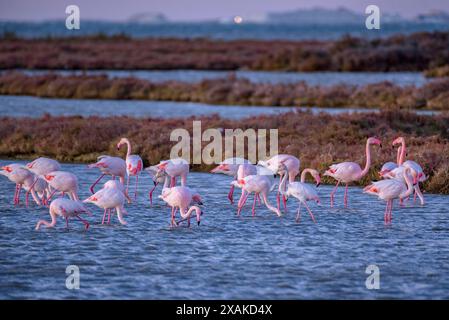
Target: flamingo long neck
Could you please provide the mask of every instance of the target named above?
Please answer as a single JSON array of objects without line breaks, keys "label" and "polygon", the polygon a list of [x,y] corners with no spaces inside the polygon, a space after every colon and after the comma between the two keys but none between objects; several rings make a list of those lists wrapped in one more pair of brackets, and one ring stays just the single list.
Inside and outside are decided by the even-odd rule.
[{"label": "flamingo long neck", "polygon": [[279,210],[275,207],[270,204],[268,200],[268,198],[266,194],[267,193],[261,193],[262,195],[263,200],[267,208],[278,215],[279,216],[281,216],[281,214]]},{"label": "flamingo long neck", "polygon": [[170,179],[168,175],[166,175],[164,182],[163,189],[166,188],[168,188],[170,183]]},{"label": "flamingo long neck", "polygon": [[119,222],[123,225],[127,224],[125,220],[123,218],[123,212],[126,212],[125,208],[122,206],[120,206],[115,208],[117,213],[117,215]]},{"label": "flamingo long neck", "polygon": [[398,165],[402,165],[405,159],[406,153],[406,149],[405,140],[403,139],[401,143],[401,151],[398,163]]},{"label": "flamingo long neck", "polygon": [[306,174],[309,173],[310,173],[310,174],[313,178],[312,171],[311,169],[304,169],[301,174],[301,180],[300,178],[301,183],[304,183],[306,178]]},{"label": "flamingo long neck", "polygon": [[405,198],[412,194],[413,190],[414,192],[414,187],[409,175],[410,170],[411,169],[407,168],[406,169],[404,172],[404,178],[407,186],[407,190],[403,193],[399,195],[399,198]]},{"label": "flamingo long neck", "polygon": [[185,212],[186,210],[186,208],[180,208],[180,214],[182,218],[182,219],[186,219],[190,218],[191,215],[194,210],[196,213],[197,221],[200,221],[201,211],[201,209],[197,206],[191,206],[187,212]]},{"label": "flamingo long neck", "polygon": [[370,168],[371,164],[371,158],[370,145],[369,141],[367,141],[366,146],[366,162],[365,166],[360,175],[360,178],[364,177],[368,172]]},{"label": "flamingo long neck", "polygon": [[125,142],[127,146],[127,152],[126,156],[129,157],[131,153],[131,145],[129,140],[127,139],[125,139]]},{"label": "flamingo long neck", "polygon": [[43,223],[47,228],[54,227],[56,224],[56,213],[55,213],[51,210],[50,209],[51,222],[50,222],[43,220],[39,220],[38,224],[36,226],[36,230],[39,230],[40,227]]},{"label": "flamingo long neck", "polygon": [[400,163],[400,162],[402,146],[399,146],[398,150],[397,151],[397,162],[396,162],[398,165],[399,167]]},{"label": "flamingo long neck", "polygon": [[283,194],[286,192],[287,188],[287,179],[289,175],[288,173],[288,169],[286,168],[285,167],[285,171],[280,184],[279,187],[279,192]]}]

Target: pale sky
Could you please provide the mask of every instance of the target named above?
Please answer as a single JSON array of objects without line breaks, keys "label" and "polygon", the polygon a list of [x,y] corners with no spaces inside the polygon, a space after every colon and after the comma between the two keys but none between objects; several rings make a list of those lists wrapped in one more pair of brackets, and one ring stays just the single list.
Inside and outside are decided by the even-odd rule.
[{"label": "pale sky", "polygon": [[366,6],[370,4],[378,5],[383,12],[398,13],[405,17],[410,17],[420,13],[436,10],[443,10],[449,12],[449,0],[363,0],[68,0],[0,0],[0,20],[39,21],[50,19],[65,19],[65,9],[67,5],[74,4],[80,6],[81,18],[92,20],[102,20],[123,21],[137,13],[147,12],[162,13],[171,20],[191,21],[231,17],[236,15],[249,16],[256,16],[268,12],[285,11],[300,8],[322,7],[327,8],[335,8],[342,6],[363,14]]}]

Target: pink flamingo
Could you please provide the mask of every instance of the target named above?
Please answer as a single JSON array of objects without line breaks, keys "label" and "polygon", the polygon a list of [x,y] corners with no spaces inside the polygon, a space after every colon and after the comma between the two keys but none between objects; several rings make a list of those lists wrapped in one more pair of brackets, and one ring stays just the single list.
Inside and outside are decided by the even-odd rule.
[{"label": "pink flamingo", "polygon": [[[26,165],[27,169],[34,173],[37,177],[35,178],[39,177],[43,178],[44,175],[54,171],[59,171],[61,167],[58,161],[48,158],[44,157],[40,157]],[[29,194],[34,187],[34,184],[30,187],[30,191],[27,192],[27,198]],[[47,194],[50,194],[52,191],[50,187],[50,185],[47,190]],[[43,199],[44,204],[47,204],[47,199]],[[34,182],[36,183],[37,182],[37,178]]]},{"label": "pink flamingo", "polygon": [[[48,196],[47,191],[49,187],[46,181],[40,177],[36,177],[33,173],[33,177],[34,178],[25,180],[24,185],[23,183],[23,188],[26,192],[26,206],[28,206],[29,199],[29,196],[30,192],[33,198],[33,199],[37,205],[41,205],[41,202],[47,202],[47,201]],[[33,186],[32,188],[30,187]]]},{"label": "pink flamingo", "polygon": [[123,225],[127,224],[122,215],[127,213],[124,207],[125,199],[126,199],[125,190],[123,184],[114,180],[109,180],[111,181],[106,182],[103,188],[98,191],[83,201],[85,203],[90,203],[94,204],[99,207],[104,209],[104,213],[102,223],[104,225],[106,213],[109,212],[108,223],[109,225],[110,221],[110,215],[111,209],[115,209],[119,222]]},{"label": "pink flamingo", "polygon": [[94,193],[94,188],[102,178],[106,175],[111,175],[114,180],[116,175],[124,186],[125,177],[126,173],[126,162],[122,159],[118,157],[115,157],[104,155],[97,157],[98,162],[88,165],[88,168],[98,168],[102,173],[98,179],[91,185],[90,190],[93,195]]},{"label": "pink flamingo", "polygon": [[373,183],[364,188],[364,192],[369,194],[378,196],[378,198],[383,200],[387,202],[384,217],[385,224],[391,223],[392,217],[392,212],[393,202],[395,198],[403,199],[409,196],[414,190],[412,181],[410,177],[411,168],[405,168],[404,173],[404,177],[406,184],[396,179],[391,179],[381,180]]},{"label": "pink flamingo", "polygon": [[68,219],[74,217],[81,221],[85,226],[86,231],[89,227],[89,223],[84,219],[79,216],[83,213],[91,214],[89,210],[83,206],[81,202],[69,199],[59,198],[52,201],[50,205],[49,212],[51,219],[51,223],[44,220],[39,220],[34,230],[38,230],[43,223],[47,228],[51,228],[56,225],[57,215],[65,218],[66,222],[66,226],[68,229],[69,225]]},{"label": "pink flamingo", "polygon": [[37,197],[35,189],[42,193],[42,186],[45,190],[46,184],[42,185],[42,181],[39,181],[39,185],[35,183],[35,175],[30,171],[21,165],[19,164],[10,164],[2,167],[0,173],[16,184],[16,187],[14,197],[14,205],[20,205],[20,192],[22,188],[27,191],[26,196],[26,205],[28,208],[29,202],[29,195],[31,192],[33,199],[37,205],[41,205],[39,198]]},{"label": "pink flamingo", "polygon": [[162,160],[160,164],[156,165],[158,172],[155,177],[157,178],[162,175],[167,174],[171,179],[170,183],[170,187],[174,187],[176,184],[176,178],[179,177],[181,178],[181,186],[187,186],[187,176],[189,172],[189,165],[187,161],[181,158],[176,159],[172,159],[163,161]]},{"label": "pink flamingo", "polygon": [[347,194],[348,188],[348,184],[351,182],[357,181],[363,178],[368,172],[370,168],[371,164],[371,158],[370,145],[377,145],[381,146],[381,141],[375,137],[371,137],[367,139],[366,146],[366,161],[365,168],[362,170],[358,163],[352,162],[344,162],[336,164],[331,165],[328,170],[323,174],[326,176],[330,176],[336,180],[337,180],[336,186],[331,193],[331,207],[333,207],[334,199],[334,195],[340,183],[342,182],[346,184],[344,196],[344,204],[347,208],[348,200]]},{"label": "pink flamingo", "polygon": [[[411,169],[411,173],[414,179],[414,202],[416,202],[416,197],[418,196],[420,200],[421,205],[424,205],[425,203],[424,197],[419,186],[419,182],[424,182],[427,178],[423,171],[422,167],[414,161],[410,160],[404,161],[406,154],[406,149],[405,138],[401,137],[397,137],[393,142],[393,147],[398,144],[401,144],[398,151],[399,156],[398,157],[398,166],[408,167]],[[395,178],[396,176],[403,181],[405,180],[401,174],[404,170],[398,169],[390,172],[389,177]]]},{"label": "pink flamingo", "polygon": [[313,200],[320,204],[320,200],[316,191],[316,189],[309,184],[305,183],[306,175],[308,173],[315,179],[317,188],[321,183],[319,172],[316,170],[308,168],[303,170],[301,174],[301,181],[297,182],[287,183],[288,167],[283,167],[286,173],[283,178],[279,186],[280,193],[287,196],[291,196],[299,200],[299,206],[297,210],[296,222],[300,222],[300,216],[301,204],[304,204],[312,219],[315,224],[316,222],[315,218],[311,210],[307,204],[307,201]]},{"label": "pink flamingo", "polygon": [[240,215],[242,209],[246,202],[249,195],[254,192],[255,194],[252,210],[252,215],[255,216],[255,207],[257,196],[261,195],[265,205],[267,208],[275,213],[279,216],[281,216],[281,213],[279,209],[271,205],[268,200],[268,193],[273,190],[274,186],[273,180],[269,176],[263,175],[249,175],[242,179],[238,180],[239,185],[246,193],[244,197],[239,203],[238,208],[237,215]]},{"label": "pink flamingo", "polygon": [[138,183],[139,176],[143,169],[143,162],[140,156],[131,153],[131,146],[130,141],[126,138],[122,138],[117,145],[117,149],[119,150],[121,146],[125,144],[127,145],[126,162],[127,179],[126,192],[129,193],[129,182],[130,176],[135,176],[136,178],[134,199],[138,198],[137,197],[137,193]]},{"label": "pink flamingo", "polygon": [[50,200],[56,191],[60,192],[63,194],[67,193],[71,200],[79,200],[78,193],[78,181],[77,177],[73,174],[69,172],[63,171],[55,171],[49,173],[44,176],[45,181],[55,190],[49,195],[48,200]]},{"label": "pink flamingo", "polygon": [[163,189],[168,188],[170,184],[170,178],[166,173],[165,171],[161,170],[159,170],[157,166],[151,166],[145,169],[145,170],[150,176],[152,180],[154,185],[152,189],[149,192],[149,197],[151,206],[152,204],[153,194],[156,188],[159,184],[163,183]]},{"label": "pink flamingo", "polygon": [[[280,178],[279,179],[279,184],[281,181],[284,173],[280,168],[280,164],[282,163],[288,168],[289,182],[294,182],[295,178],[299,174],[300,164],[300,160],[296,157],[291,155],[285,154],[279,154],[281,155],[276,155],[266,161],[259,161],[258,164],[271,170],[275,174],[279,174]],[[280,211],[280,193],[278,190],[276,199],[278,208]],[[285,210],[287,209],[286,202],[286,198],[287,197],[283,196],[283,205]]]},{"label": "pink flamingo", "polygon": [[[236,180],[238,180],[237,176],[240,165],[245,164],[251,164],[251,162],[250,161],[243,158],[235,157],[231,157],[233,158],[228,158],[221,162],[221,163],[209,172],[214,173],[219,173],[227,175],[232,177]],[[233,201],[233,196],[235,185],[231,183],[231,185],[230,190],[228,194],[228,198],[231,204],[233,204],[234,200]]]},{"label": "pink flamingo", "polygon": [[[198,194],[194,193],[190,188],[182,186],[174,186],[176,187],[167,188],[163,189],[162,195],[158,196],[171,207],[171,226],[177,226],[179,222],[186,220],[188,221],[188,226],[190,226],[190,220],[193,210],[196,214],[197,224],[200,225],[201,215],[203,214],[201,209],[198,206],[194,205],[187,209],[191,203],[195,201],[201,203],[201,199]],[[175,214],[178,207],[179,209],[182,220],[178,222],[175,221]]]},{"label": "pink flamingo", "polygon": [[[245,197],[245,191],[242,187],[239,182],[239,180],[241,180],[247,176],[251,175],[255,175],[259,174],[258,169],[260,170],[260,168],[264,168],[265,167],[260,167],[253,165],[249,163],[246,163],[239,165],[236,176],[236,180],[235,180],[231,182],[231,186],[240,188],[242,189],[240,198],[238,202],[238,207],[241,206],[242,202]],[[255,194],[255,199],[259,200],[260,202],[260,198],[258,194]],[[267,170],[269,169],[264,169]]]}]

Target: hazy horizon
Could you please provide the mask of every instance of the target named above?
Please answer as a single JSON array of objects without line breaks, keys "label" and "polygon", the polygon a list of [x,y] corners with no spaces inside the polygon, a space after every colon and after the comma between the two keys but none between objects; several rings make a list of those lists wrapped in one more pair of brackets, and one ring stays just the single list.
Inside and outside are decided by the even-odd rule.
[{"label": "hazy horizon", "polygon": [[48,0],[41,0],[33,2],[18,0],[9,3],[5,0],[0,0],[0,20],[5,21],[34,22],[49,20],[60,20],[66,18],[65,9],[67,5],[74,4],[80,6],[81,18],[86,20],[125,21],[134,15],[141,13],[161,13],[171,21],[198,22],[196,21],[223,19],[238,15],[245,17],[255,17],[271,12],[280,12],[314,8],[334,9],[343,7],[360,14],[364,14],[365,7],[370,4],[377,4],[383,13],[398,14],[406,18],[410,18],[422,13],[426,13],[437,10],[449,12],[449,1],[437,0],[426,0],[426,7],[422,8],[422,2],[418,0],[398,0],[393,3],[387,0],[368,1],[360,0],[300,0],[267,0],[263,2],[256,0],[246,0],[244,4],[239,0],[216,1],[218,0],[193,0],[189,2],[180,0],[150,1],[139,0],[115,1],[98,0],[94,2],[87,0],[68,1]]}]

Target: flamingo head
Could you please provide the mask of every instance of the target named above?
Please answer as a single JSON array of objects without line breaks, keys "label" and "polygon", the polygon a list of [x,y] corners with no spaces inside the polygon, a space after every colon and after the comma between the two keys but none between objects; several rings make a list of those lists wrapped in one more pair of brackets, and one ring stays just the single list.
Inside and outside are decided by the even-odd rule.
[{"label": "flamingo head", "polygon": [[240,185],[245,185],[245,183],[246,183],[244,179],[239,179],[238,182]]},{"label": "flamingo head", "polygon": [[380,139],[376,137],[371,137],[368,139],[368,143],[371,145],[372,144],[380,145],[378,146],[382,147],[382,144]]},{"label": "flamingo head", "polygon": [[53,175],[47,174],[49,175],[46,175],[44,176],[45,180],[50,181],[56,177]]},{"label": "flamingo head", "polygon": [[29,163],[25,166],[30,169],[33,168],[34,164],[34,162],[30,162],[32,163]]},{"label": "flamingo head", "polygon": [[393,140],[392,144],[393,148],[395,145],[404,143],[405,141],[404,137],[397,137],[397,138]]},{"label": "flamingo head", "polygon": [[228,164],[220,164],[210,171],[212,173],[226,172],[230,171],[230,168]]},{"label": "flamingo head", "polygon": [[166,161],[164,162],[163,162],[157,165],[156,167],[161,170],[165,170],[167,167],[169,163],[170,162]]},{"label": "flamingo head", "polygon": [[198,194],[196,194],[192,196],[192,200],[199,205],[203,205],[203,203],[200,195]]},{"label": "flamingo head", "polygon": [[1,168],[1,169],[9,173],[12,172],[12,168],[9,166],[4,166],[2,167]]},{"label": "flamingo head", "polygon": [[311,171],[311,175],[312,175],[316,182],[316,187],[319,187],[321,183],[321,180],[319,172],[316,170],[312,169]]},{"label": "flamingo head", "polygon": [[128,140],[125,138],[120,138],[122,139],[118,142],[117,146],[117,150],[120,150],[120,147],[125,144],[126,144]]}]

